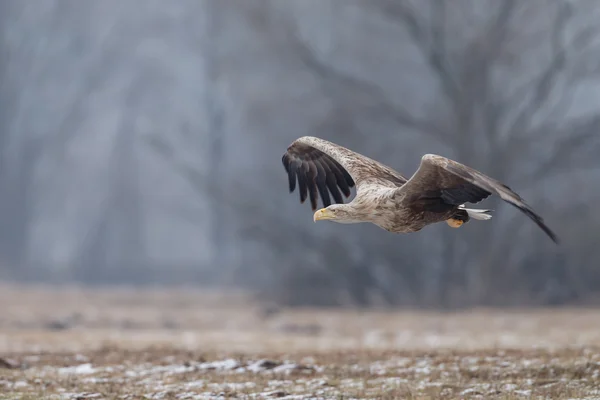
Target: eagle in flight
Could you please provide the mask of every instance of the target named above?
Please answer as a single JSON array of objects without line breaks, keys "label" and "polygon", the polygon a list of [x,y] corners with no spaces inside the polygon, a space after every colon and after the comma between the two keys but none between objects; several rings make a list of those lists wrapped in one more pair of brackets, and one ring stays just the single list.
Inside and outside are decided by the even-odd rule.
[{"label": "eagle in flight", "polygon": [[[477,203],[494,194],[516,207],[530,218],[557,244],[559,239],[544,222],[520,196],[504,184],[474,169],[439,155],[426,154],[422,157],[418,170],[408,179],[388,166],[329,141],[311,136],[304,136],[294,141],[281,158],[289,179],[289,189],[291,193],[298,187],[301,204],[309,197],[314,214],[313,221],[328,220],[340,223],[372,223],[390,232],[397,233],[415,232],[430,224],[444,221],[453,228],[458,228],[471,219],[486,220],[491,219],[490,210],[466,208],[465,203]],[[347,198],[351,195],[351,187],[356,187],[356,197],[345,205],[343,195]],[[317,210],[319,195],[325,208]]]}]

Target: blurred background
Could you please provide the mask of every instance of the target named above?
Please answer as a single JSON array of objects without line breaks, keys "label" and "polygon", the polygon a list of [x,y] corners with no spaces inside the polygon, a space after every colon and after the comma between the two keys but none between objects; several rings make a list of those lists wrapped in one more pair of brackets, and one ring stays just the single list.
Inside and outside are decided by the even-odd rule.
[{"label": "blurred background", "polygon": [[[443,308],[532,305],[593,304],[600,303],[600,130],[600,4],[592,0],[456,0],[449,2],[430,0],[174,0],[47,0],[41,1],[1,0],[0,9],[0,278],[7,281],[115,285],[171,285],[250,290],[266,301],[285,306],[389,306]],[[455,159],[499,179],[521,194],[558,234],[563,243],[557,247],[528,218],[506,203],[490,198],[480,205],[496,210],[490,223],[471,223],[456,231],[441,223],[410,235],[392,235],[372,225],[313,224],[311,206],[299,204],[298,193],[289,194],[281,157],[289,144],[302,134],[322,137],[377,159],[410,177],[424,153],[436,153]]]}]

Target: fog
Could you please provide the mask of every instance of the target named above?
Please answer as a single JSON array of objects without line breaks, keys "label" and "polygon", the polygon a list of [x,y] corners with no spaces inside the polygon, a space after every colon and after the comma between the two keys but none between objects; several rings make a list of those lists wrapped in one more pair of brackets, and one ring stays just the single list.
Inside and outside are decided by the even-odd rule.
[{"label": "fog", "polygon": [[[0,5],[0,274],[1,280],[91,284],[182,285],[249,289],[264,299],[281,305],[443,307],[597,304],[600,297],[600,156],[600,25],[600,3],[589,0],[456,0],[452,2],[381,0],[105,0],[101,1],[47,0],[40,2],[3,0]],[[292,140],[304,135],[323,137],[382,162],[411,177],[424,153],[436,153],[469,165],[509,185],[541,215],[562,241],[557,247],[536,225],[516,209],[492,196],[477,206],[495,209],[491,222],[473,221],[457,230],[438,223],[411,235],[393,235],[371,224],[313,223],[311,207],[289,192],[281,157]]]}]

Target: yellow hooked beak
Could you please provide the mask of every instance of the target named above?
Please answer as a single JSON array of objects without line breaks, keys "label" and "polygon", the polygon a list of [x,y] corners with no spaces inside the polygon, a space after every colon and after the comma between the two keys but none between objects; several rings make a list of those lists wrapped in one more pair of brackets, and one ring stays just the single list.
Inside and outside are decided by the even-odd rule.
[{"label": "yellow hooked beak", "polygon": [[328,220],[333,218],[333,213],[329,210],[325,208],[324,208],[317,210],[314,214],[313,218],[314,222],[318,221],[319,220]]}]

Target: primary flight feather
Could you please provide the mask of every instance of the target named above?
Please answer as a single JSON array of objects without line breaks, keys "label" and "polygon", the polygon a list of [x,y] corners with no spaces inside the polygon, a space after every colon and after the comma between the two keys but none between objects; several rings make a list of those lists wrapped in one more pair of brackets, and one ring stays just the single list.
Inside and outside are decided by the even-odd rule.
[{"label": "primary flight feather", "polygon": [[[312,209],[316,211],[319,196],[324,206],[314,213],[314,220],[329,220],[340,223],[353,223],[370,222],[390,232],[399,233],[415,232],[430,224],[445,221],[452,227],[458,228],[471,219],[486,220],[491,218],[490,211],[466,208],[464,203],[476,203],[494,194],[516,207],[530,218],[557,244],[558,238],[533,209],[525,203],[521,197],[504,184],[474,169],[444,157],[431,154],[424,155],[417,171],[408,179],[388,166],[341,146],[320,138],[305,136],[294,141],[283,156],[282,161],[288,175],[290,193],[298,188],[302,204],[309,198]],[[356,197],[345,205],[343,196],[349,198],[352,187],[356,187]]]}]

